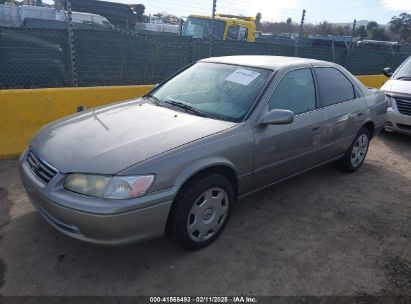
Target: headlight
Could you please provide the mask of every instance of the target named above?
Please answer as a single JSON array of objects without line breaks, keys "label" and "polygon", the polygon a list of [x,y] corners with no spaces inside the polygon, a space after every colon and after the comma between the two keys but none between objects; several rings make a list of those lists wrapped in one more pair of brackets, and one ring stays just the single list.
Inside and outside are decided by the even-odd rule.
[{"label": "headlight", "polygon": [[101,175],[81,174],[76,173],[66,176],[64,183],[64,188],[70,191],[82,194],[101,198],[122,199],[141,196],[145,194],[151,186],[154,180],[154,175],[134,176],[109,176]]}]

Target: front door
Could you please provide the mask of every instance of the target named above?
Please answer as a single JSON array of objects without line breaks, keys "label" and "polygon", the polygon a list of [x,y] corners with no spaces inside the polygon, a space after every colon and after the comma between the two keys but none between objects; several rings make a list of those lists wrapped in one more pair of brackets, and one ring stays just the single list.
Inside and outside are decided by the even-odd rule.
[{"label": "front door", "polygon": [[254,130],[255,143],[253,188],[257,189],[265,186],[315,166],[319,162],[318,152],[321,148],[321,138],[323,115],[321,111],[317,110],[316,92],[311,69],[305,68],[291,71],[284,76],[273,93],[268,102],[265,111],[269,111],[273,109],[284,109],[293,111],[295,115],[294,120],[291,124],[283,125],[271,125],[262,127],[256,126]]}]

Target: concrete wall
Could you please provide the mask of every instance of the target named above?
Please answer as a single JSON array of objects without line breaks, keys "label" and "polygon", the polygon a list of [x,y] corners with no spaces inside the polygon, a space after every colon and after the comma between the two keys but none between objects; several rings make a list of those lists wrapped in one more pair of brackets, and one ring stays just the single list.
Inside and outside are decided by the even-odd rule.
[{"label": "concrete wall", "polygon": [[384,75],[367,75],[363,76],[359,75],[361,76],[356,76],[365,86],[375,88],[379,88],[389,79]]},{"label": "concrete wall", "polygon": [[144,95],[154,86],[150,85],[144,85],[142,86],[91,87],[89,88],[74,88],[40,89],[6,90],[0,90],[0,158],[7,158],[16,156],[24,150],[31,138],[39,128],[48,123],[65,116],[74,113],[79,105],[83,105],[88,108],[95,107],[114,102],[133,98]]}]

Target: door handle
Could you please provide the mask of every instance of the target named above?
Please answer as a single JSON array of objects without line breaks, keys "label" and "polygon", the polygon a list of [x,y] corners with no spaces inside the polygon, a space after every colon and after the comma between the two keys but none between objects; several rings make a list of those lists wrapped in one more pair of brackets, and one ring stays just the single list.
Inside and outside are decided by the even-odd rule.
[{"label": "door handle", "polygon": [[316,131],[320,129],[320,126],[314,126],[316,127],[312,127],[312,131]]},{"label": "door handle", "polygon": [[357,116],[363,116],[365,114],[363,112],[359,112],[358,114],[357,112]]}]

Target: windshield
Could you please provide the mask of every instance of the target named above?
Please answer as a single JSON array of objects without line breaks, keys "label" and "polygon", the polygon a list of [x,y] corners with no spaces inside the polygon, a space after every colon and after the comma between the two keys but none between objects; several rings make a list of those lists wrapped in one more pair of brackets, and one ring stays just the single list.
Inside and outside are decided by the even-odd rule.
[{"label": "windshield", "polygon": [[[186,22],[184,26],[182,36],[190,36],[194,38],[204,39],[208,39],[210,35],[211,29],[211,19],[205,19],[189,17]],[[214,39],[218,39],[222,40],[225,28],[225,22],[218,20],[214,20]]]},{"label": "windshield", "polygon": [[394,79],[399,79],[403,78],[403,79],[407,78],[408,81],[411,77],[411,56],[396,72],[394,76]]},{"label": "windshield", "polygon": [[179,74],[165,83],[155,91],[152,95],[155,99],[164,104],[171,105],[170,101],[175,103],[177,102],[187,105],[208,117],[238,122],[242,120],[258,96],[264,86],[267,82],[272,71],[261,69],[223,64],[199,62]]}]

